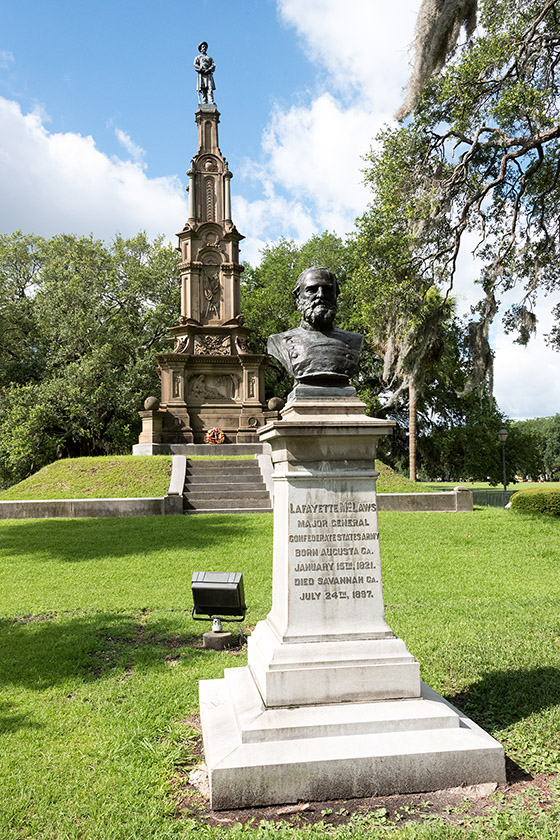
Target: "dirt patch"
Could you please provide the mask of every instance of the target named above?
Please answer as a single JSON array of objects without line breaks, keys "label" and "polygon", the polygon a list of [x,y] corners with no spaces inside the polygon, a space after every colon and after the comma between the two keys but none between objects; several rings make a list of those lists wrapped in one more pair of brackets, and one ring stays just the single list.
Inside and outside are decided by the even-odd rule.
[{"label": "dirt patch", "polygon": [[191,739],[184,744],[193,762],[180,770],[174,781],[173,787],[178,817],[190,817],[205,825],[231,827],[238,823],[245,825],[252,822],[256,828],[261,821],[290,824],[294,827],[322,823],[329,826],[336,826],[363,820],[373,825],[400,825],[408,821],[416,822],[440,820],[453,824],[483,816],[494,809],[507,808],[514,800],[520,806],[538,807],[545,811],[558,801],[557,776],[550,774],[529,775],[510,760],[506,759],[507,784],[500,786],[486,784],[415,794],[364,797],[355,799],[340,799],[318,802],[311,801],[257,808],[234,809],[225,811],[213,811],[210,807],[205,780],[205,766],[196,761],[196,756],[204,757],[199,718],[194,716],[185,720],[198,734],[195,740]]},{"label": "dirt patch", "polygon": [[57,613],[48,612],[37,614],[29,614],[24,616],[20,616],[16,615],[13,620],[14,622],[24,624],[34,622],[54,622],[57,617]]},{"label": "dirt patch", "polygon": [[556,781],[557,776],[542,774],[497,788],[493,785],[482,785],[416,794],[369,797],[348,800],[344,799],[222,811],[213,811],[209,806],[209,799],[189,782],[189,775],[193,779],[192,769],[183,769],[174,786],[178,815],[191,817],[203,824],[224,827],[253,822],[256,828],[261,821],[285,823],[295,826],[312,825],[319,823],[335,827],[362,819],[377,825],[398,825],[409,821],[420,822],[438,819],[453,824],[483,816],[494,809],[505,808],[514,801],[522,806],[525,800],[528,807],[537,805],[545,811],[559,799],[551,789],[551,784]]}]

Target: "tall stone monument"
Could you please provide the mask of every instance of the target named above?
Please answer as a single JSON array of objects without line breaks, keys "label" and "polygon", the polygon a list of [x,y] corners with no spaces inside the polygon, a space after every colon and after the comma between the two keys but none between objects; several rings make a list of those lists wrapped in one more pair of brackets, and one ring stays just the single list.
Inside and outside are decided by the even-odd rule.
[{"label": "tall stone monument", "polygon": [[259,438],[271,444],[274,469],[273,607],[265,620],[258,623],[249,640],[248,667],[226,670],[224,679],[200,682],[201,718],[213,809],[424,791],[487,782],[505,782],[504,752],[500,744],[420,681],[418,662],[385,621],[377,511],[375,457],[379,437],[391,433],[391,422],[369,418],[350,381],[358,362],[362,337],[335,328],[337,280],[327,269],[313,268],[300,275],[294,294],[303,319],[299,328],[270,337],[268,351],[283,362],[297,382],[280,417],[259,430]]},{"label": "tall stone monument", "polygon": [[159,406],[150,403],[140,415],[144,424],[138,443],[155,445],[155,451],[165,444],[204,443],[206,432],[215,426],[224,432],[226,443],[252,443],[258,441],[257,429],[265,423],[263,412],[265,356],[249,353],[247,341],[250,331],[243,323],[240,304],[240,279],[243,268],[239,261],[239,243],[243,238],[232,221],[230,184],[232,176],[218,143],[218,127],[220,115],[214,102],[214,61],[207,53],[207,42],[202,42],[194,62],[197,73],[199,105],[195,113],[198,135],[198,147],[188,172],[188,220],[179,234],[181,301],[181,311],[176,325],[171,328],[173,335],[173,351],[156,357],[162,386]]}]

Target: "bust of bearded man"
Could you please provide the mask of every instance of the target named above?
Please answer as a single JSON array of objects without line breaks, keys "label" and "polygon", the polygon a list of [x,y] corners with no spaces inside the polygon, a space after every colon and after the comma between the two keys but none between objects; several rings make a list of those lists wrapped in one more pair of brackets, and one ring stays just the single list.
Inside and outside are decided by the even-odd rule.
[{"label": "bust of bearded man", "polygon": [[338,329],[333,325],[337,310],[337,300],[339,288],[335,275],[324,267],[311,267],[299,274],[293,294],[296,304],[302,315],[300,326],[292,330],[269,336],[267,347],[268,353],[279,361],[299,384],[341,387],[347,386],[357,368],[363,341],[363,335]]}]

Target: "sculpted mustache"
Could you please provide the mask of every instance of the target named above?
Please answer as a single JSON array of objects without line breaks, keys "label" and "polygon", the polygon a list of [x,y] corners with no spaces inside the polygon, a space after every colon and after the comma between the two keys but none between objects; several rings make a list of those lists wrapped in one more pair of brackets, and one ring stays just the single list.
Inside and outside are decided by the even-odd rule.
[{"label": "sculpted mustache", "polygon": [[320,308],[324,308],[329,310],[333,310],[336,308],[333,304],[320,300],[316,300],[318,301],[313,301],[308,304],[309,308],[313,309]]}]

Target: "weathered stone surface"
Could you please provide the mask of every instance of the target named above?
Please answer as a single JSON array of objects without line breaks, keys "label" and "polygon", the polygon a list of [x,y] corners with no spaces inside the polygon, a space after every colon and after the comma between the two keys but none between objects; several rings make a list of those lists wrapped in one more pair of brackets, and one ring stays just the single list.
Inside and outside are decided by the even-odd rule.
[{"label": "weathered stone surface", "polygon": [[206,762],[209,769],[212,808],[222,809],[389,794],[429,791],[458,786],[505,782],[504,755],[500,744],[424,684],[419,699],[345,704],[271,710],[265,708],[246,668],[226,670],[226,679],[200,682],[201,715]]},{"label": "weathered stone surface", "polygon": [[381,572],[374,461],[378,439],[391,430],[388,422],[365,417],[363,405],[344,388],[317,401],[297,389],[293,401],[259,434],[272,448],[274,495],[273,601],[271,611],[250,636],[247,668],[226,670],[224,679],[200,682],[201,718],[213,809],[435,790],[454,786],[504,782],[505,770],[503,747],[420,681],[418,663],[385,622]]},{"label": "weathered stone surface", "polygon": [[231,632],[227,631],[208,631],[203,634],[203,648],[220,651],[231,647],[233,643],[233,636]]}]

